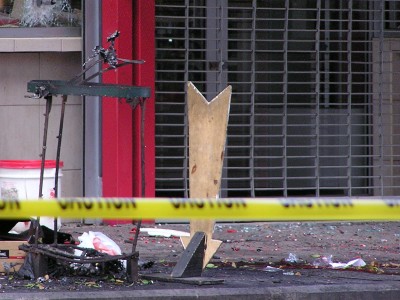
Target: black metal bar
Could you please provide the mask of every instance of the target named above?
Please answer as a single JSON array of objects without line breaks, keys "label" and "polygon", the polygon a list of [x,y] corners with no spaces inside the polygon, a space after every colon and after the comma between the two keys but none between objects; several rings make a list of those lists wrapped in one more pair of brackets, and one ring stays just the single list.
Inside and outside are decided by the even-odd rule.
[{"label": "black metal bar", "polygon": [[39,93],[44,91],[54,95],[59,95],[102,96],[131,99],[140,97],[142,98],[146,98],[150,97],[150,87],[140,87],[136,86],[120,85],[96,83],[85,83],[78,85],[71,84],[69,81],[49,80],[34,80],[29,82],[27,88],[28,92]]},{"label": "black metal bar", "polygon": [[[57,138],[58,140],[57,147],[56,160],[55,181],[54,190],[56,199],[58,196],[58,191],[59,169],[60,161],[61,147],[62,141],[63,129],[65,110],[67,99],[67,95],[62,95],[61,114],[60,116],[59,131]],[[56,216],[54,219],[54,239],[53,243],[57,245],[57,231],[58,233],[57,227],[58,219]]]},{"label": "black metal bar", "polygon": [[[145,114],[145,99],[140,99],[139,104],[140,104],[141,112],[140,111],[141,117],[140,131],[141,137],[140,135],[141,153],[141,197],[145,197],[146,184],[145,173],[145,141],[144,136]],[[134,238],[132,244],[132,254],[135,253],[137,245],[138,238],[140,231],[142,220],[138,220],[136,223],[136,230]]]},{"label": "black metal bar", "polygon": [[44,129],[42,145],[41,160],[40,183],[39,181],[39,198],[43,198],[43,181],[45,164],[47,145],[47,135],[48,131],[49,115],[51,110],[52,104],[52,95],[50,94],[46,96],[45,95],[46,103],[46,110],[44,115],[45,117]]},{"label": "black metal bar", "polygon": [[129,281],[132,282],[137,282],[139,279],[138,255],[138,252],[134,253],[132,253],[132,254],[127,260],[127,276]]},{"label": "black metal bar", "polygon": [[138,238],[140,231],[142,221],[141,219],[136,222],[136,229],[133,241],[132,242],[132,255],[135,251],[136,253],[136,250]]},{"label": "black metal bar", "polygon": [[[43,188],[44,172],[46,156],[47,144],[47,137],[48,129],[49,117],[52,105],[52,95],[50,94],[45,96],[46,102],[46,110],[44,115],[45,117],[44,129],[43,136],[42,146],[41,159],[41,166],[39,182],[39,198],[43,198]],[[35,236],[34,243],[37,247],[38,243],[39,235],[40,222],[40,218],[38,215],[35,231]]]}]

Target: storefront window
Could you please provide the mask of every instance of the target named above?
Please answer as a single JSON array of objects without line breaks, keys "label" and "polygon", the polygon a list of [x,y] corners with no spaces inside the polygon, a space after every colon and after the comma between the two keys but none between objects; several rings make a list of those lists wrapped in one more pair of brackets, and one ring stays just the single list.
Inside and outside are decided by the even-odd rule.
[{"label": "storefront window", "polygon": [[[43,36],[49,36],[49,34],[53,36],[75,36],[80,35],[80,29],[82,22],[81,0],[0,0],[0,37],[9,36],[15,37],[26,36],[30,37],[32,32],[36,32],[36,36],[41,36],[39,32],[43,32]],[[26,30],[14,30],[23,28]],[[58,30],[49,30],[50,28]],[[27,29],[31,29],[27,33]]]}]

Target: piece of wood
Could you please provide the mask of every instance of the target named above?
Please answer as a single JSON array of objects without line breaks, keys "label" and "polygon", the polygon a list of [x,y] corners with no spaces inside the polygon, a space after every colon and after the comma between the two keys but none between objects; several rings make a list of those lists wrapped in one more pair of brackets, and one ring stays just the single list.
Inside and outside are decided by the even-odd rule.
[{"label": "piece of wood", "polygon": [[[228,121],[232,88],[229,86],[212,100],[209,103],[190,81],[188,84],[188,111],[189,133],[189,180],[190,198],[217,198],[220,190]],[[215,222],[214,220],[192,220],[190,223],[190,237],[182,237],[181,239],[185,248],[189,243],[191,238],[197,232],[204,232],[206,235],[206,246],[203,269],[207,264],[223,242],[212,239]]]}]

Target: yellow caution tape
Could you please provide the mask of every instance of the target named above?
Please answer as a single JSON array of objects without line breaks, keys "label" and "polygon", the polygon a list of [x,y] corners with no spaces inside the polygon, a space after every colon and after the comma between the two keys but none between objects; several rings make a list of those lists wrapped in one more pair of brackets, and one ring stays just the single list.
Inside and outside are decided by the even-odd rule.
[{"label": "yellow caution tape", "polygon": [[0,200],[0,219],[10,219],[23,218],[31,216],[49,216],[65,218],[91,218],[126,219],[203,219],[236,220],[301,221],[368,220],[375,221],[379,220],[394,221],[400,221],[400,197],[386,197],[378,198],[374,197],[324,198],[231,198],[209,199],[155,198],[69,198],[47,199],[17,200]]}]

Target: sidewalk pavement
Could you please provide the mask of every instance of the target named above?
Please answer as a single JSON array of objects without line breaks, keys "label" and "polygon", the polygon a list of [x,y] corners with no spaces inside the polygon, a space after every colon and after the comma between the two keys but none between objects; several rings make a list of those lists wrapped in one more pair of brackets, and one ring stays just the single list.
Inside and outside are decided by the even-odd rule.
[{"label": "sidewalk pavement", "polygon": [[[203,278],[223,279],[223,283],[214,285],[200,285],[144,280],[145,284],[124,288],[64,292],[53,291],[0,293],[0,299],[176,299],[357,299],[400,299],[400,222],[342,222],[316,223],[254,222],[252,223],[216,223],[213,239],[223,240],[223,244],[202,274]],[[143,224],[137,247],[140,257],[140,264],[143,268],[139,273],[144,276],[157,273],[170,274],[175,264],[181,256],[184,250],[177,236],[165,237],[173,230],[180,232],[189,232],[189,224],[156,224]],[[127,224],[113,226],[85,225],[66,223],[61,230],[72,234],[76,237],[87,231],[100,231],[111,238],[126,252],[130,251],[132,245],[126,242],[133,238],[133,225]],[[347,263],[352,261],[366,263],[341,269],[335,269],[338,263]],[[146,232],[146,228],[162,230],[158,232]]]}]

